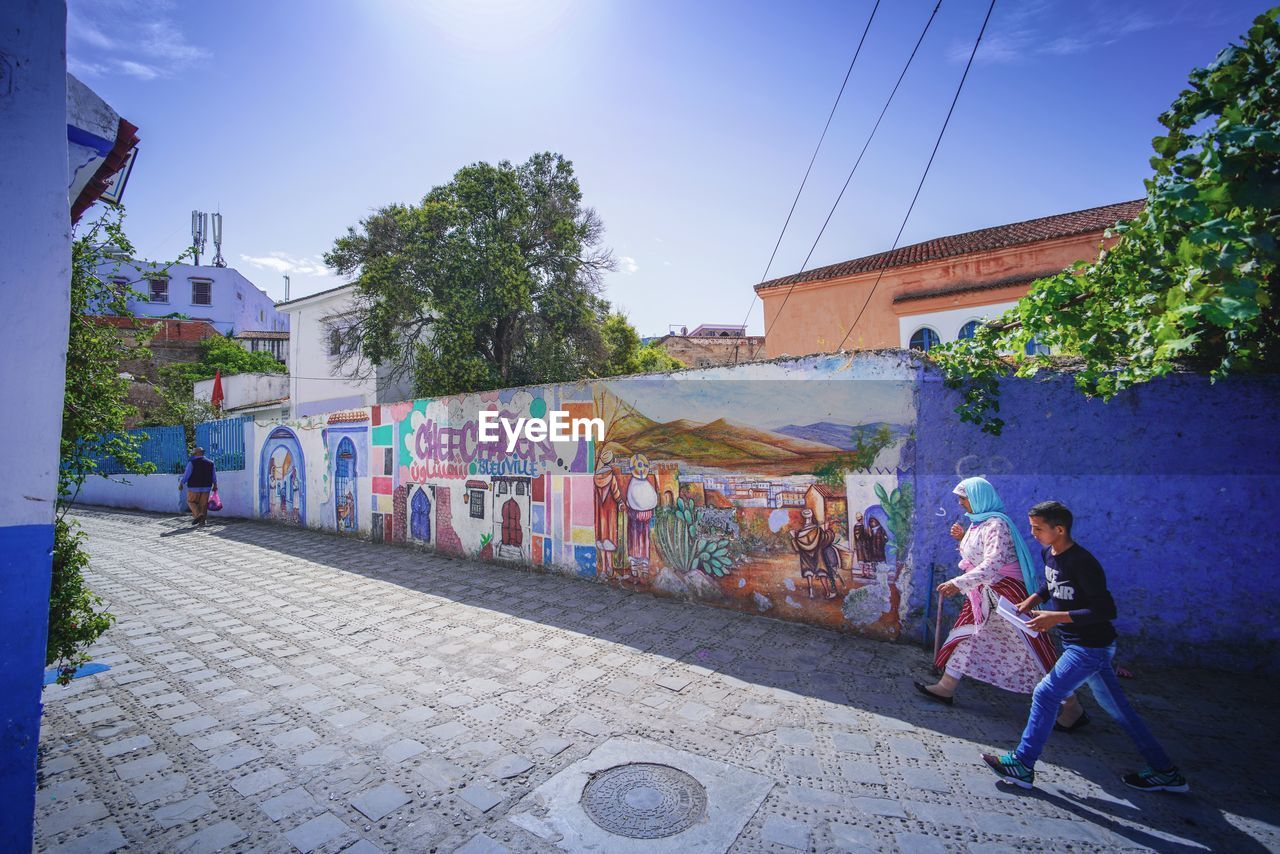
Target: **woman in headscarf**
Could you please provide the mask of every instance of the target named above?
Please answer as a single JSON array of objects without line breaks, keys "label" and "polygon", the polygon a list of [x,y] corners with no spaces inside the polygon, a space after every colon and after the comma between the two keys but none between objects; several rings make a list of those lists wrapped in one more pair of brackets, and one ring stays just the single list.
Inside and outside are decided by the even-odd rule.
[{"label": "woman in headscarf", "polygon": [[[951,632],[935,659],[935,668],[945,671],[940,680],[931,686],[916,682],[916,688],[926,697],[950,705],[961,677],[969,676],[1010,691],[1031,694],[1038,682],[1054,665],[1058,656],[1046,632],[1031,637],[994,612],[1001,596],[1016,604],[1028,597],[1027,590],[1041,587],[1039,563],[1034,560],[993,486],[982,477],[965,478],[953,491],[972,524],[966,531],[956,522],[950,532],[959,542],[961,574],[937,587],[942,595],[965,595],[965,602]],[[1065,703],[1058,722],[1064,729],[1074,729],[1088,721],[1074,696]]]}]

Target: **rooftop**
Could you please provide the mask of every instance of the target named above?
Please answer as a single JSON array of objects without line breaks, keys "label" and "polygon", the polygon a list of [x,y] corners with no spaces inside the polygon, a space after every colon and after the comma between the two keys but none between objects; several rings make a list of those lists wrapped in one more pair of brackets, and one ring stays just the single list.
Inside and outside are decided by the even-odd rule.
[{"label": "rooftop", "polygon": [[799,283],[837,278],[886,268],[899,267],[973,253],[1103,231],[1121,221],[1135,218],[1142,210],[1146,200],[1140,199],[941,237],[893,250],[862,257],[771,280],[756,286],[756,292]]}]

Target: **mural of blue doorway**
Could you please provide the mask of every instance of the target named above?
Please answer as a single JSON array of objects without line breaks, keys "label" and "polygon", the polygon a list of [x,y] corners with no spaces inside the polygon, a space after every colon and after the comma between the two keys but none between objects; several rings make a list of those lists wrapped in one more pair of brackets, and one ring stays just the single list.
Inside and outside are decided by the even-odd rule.
[{"label": "mural of blue doorway", "polygon": [[350,437],[343,437],[337,447],[334,462],[334,487],[335,521],[338,532],[355,532],[358,526],[357,501],[357,460],[355,446]]},{"label": "mural of blue doorway", "polygon": [[431,515],[433,502],[427,486],[418,486],[413,492],[409,502],[408,512],[409,518],[409,534],[412,541],[428,545],[432,540],[432,522]]},{"label": "mural of blue doorway", "polygon": [[259,516],[301,525],[306,525],[306,490],[305,463],[299,442],[293,431],[285,427],[277,427],[270,433],[261,450],[259,478]]}]

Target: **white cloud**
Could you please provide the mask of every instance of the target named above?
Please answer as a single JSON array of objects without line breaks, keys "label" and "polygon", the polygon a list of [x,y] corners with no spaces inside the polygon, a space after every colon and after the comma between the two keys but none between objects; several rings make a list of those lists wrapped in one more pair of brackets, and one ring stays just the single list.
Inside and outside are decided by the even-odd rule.
[{"label": "white cloud", "polygon": [[315,277],[330,277],[333,275],[320,258],[298,258],[283,252],[274,251],[265,256],[258,256],[240,255],[242,260],[261,269],[271,270],[282,275],[285,274]]},{"label": "white cloud", "polygon": [[155,67],[132,61],[125,60],[115,63],[116,67],[123,73],[141,80],[147,81],[155,79],[161,75],[161,71]]},{"label": "white cloud", "polygon": [[[1127,36],[1176,22],[1182,14],[1182,10],[1171,10],[1166,19],[1158,20],[1138,10],[1118,14],[1113,5],[1095,2],[1086,8],[1081,4],[1073,4],[1062,12],[1054,13],[1055,0],[1033,0],[1011,7],[1007,14],[994,18],[978,50],[975,61],[981,64],[1011,64],[1025,61],[1036,56],[1064,56],[1080,54],[1115,43]],[[947,53],[952,62],[966,62],[972,50],[972,40],[952,43]],[[1072,22],[1064,27],[1061,22],[1064,17]]]},{"label": "white cloud", "polygon": [[627,256],[622,256],[618,259],[620,271],[624,274],[634,274],[639,270],[638,265],[634,258]]},{"label": "white cloud", "polygon": [[161,0],[71,0],[68,9],[68,67],[78,75],[98,77],[120,75],[146,81],[175,75],[196,62],[210,57],[210,51],[189,42],[182,30],[168,15],[170,4]]}]

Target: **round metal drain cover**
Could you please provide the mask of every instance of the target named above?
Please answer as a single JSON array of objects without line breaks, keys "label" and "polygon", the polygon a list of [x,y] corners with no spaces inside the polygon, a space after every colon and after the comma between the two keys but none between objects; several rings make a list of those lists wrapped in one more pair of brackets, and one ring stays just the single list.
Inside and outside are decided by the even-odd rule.
[{"label": "round metal drain cover", "polygon": [[707,802],[705,789],[696,779],[681,770],[665,765],[646,763],[636,763],[611,768],[596,774],[584,788],[581,803],[587,814],[597,825],[610,833],[636,839],[652,839],[670,836],[686,830],[705,815]]}]

